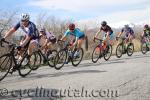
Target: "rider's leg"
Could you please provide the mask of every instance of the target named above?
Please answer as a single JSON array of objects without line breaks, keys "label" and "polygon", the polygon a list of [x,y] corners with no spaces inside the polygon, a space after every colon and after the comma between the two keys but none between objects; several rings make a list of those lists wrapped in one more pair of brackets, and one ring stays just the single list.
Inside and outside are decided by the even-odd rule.
[{"label": "rider's leg", "polygon": [[79,39],[78,42],[77,47],[78,45],[78,49],[80,49],[81,48],[83,43],[83,39]]},{"label": "rider's leg", "polygon": [[31,53],[38,49],[38,40],[31,40],[28,48],[28,55],[29,55],[33,54]]},{"label": "rider's leg", "polygon": [[51,55],[52,54],[51,49],[52,51],[53,46],[51,42],[50,41],[47,45],[47,49],[46,54]]}]

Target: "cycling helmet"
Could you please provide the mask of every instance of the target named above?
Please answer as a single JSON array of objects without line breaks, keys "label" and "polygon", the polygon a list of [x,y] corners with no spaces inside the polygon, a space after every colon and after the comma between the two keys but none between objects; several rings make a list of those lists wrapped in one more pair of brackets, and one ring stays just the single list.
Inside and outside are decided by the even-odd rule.
[{"label": "cycling helmet", "polygon": [[149,27],[147,23],[145,26],[144,24],[144,28],[147,29]]},{"label": "cycling helmet", "polygon": [[45,28],[41,28],[40,31],[41,32],[45,32]]},{"label": "cycling helmet", "polygon": [[29,21],[30,17],[29,14],[25,13],[21,14],[21,20],[24,20]]},{"label": "cycling helmet", "polygon": [[75,28],[75,24],[71,23],[70,25],[69,23],[69,30],[74,30]]},{"label": "cycling helmet", "polygon": [[130,26],[127,24],[123,26],[126,28],[128,28]]},{"label": "cycling helmet", "polygon": [[102,21],[101,24],[102,26],[106,26],[107,24],[107,22],[106,21]]}]

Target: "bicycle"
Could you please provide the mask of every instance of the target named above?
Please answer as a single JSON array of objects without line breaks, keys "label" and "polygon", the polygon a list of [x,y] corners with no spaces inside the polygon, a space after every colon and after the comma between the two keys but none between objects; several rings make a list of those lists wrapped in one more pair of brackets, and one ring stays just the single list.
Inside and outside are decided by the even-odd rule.
[{"label": "bicycle", "polygon": [[[99,41],[100,42],[94,49],[92,53],[92,62],[95,63],[101,58],[104,57],[105,61],[108,61],[112,54],[112,45],[110,44],[106,44],[108,45],[104,44],[104,43],[102,39],[94,38],[94,39]],[[105,46],[105,47],[104,48],[104,46]]]},{"label": "bicycle", "polygon": [[[23,55],[21,60],[17,59],[16,56],[18,52],[16,44],[14,44],[4,40],[1,40],[0,42],[0,46],[2,47],[6,47],[2,44],[4,43],[8,45],[7,46],[9,49],[10,50],[9,53],[4,54],[1,56],[0,57],[0,81],[2,81],[8,74],[9,73],[11,74],[17,70],[18,70],[19,75],[22,77],[24,77],[28,75],[31,71],[30,66],[31,68],[30,61],[28,54],[27,55],[28,45],[27,48],[26,47],[24,51],[23,49]],[[25,64],[25,62],[28,58],[28,60]],[[11,73],[10,71],[11,68]],[[28,44],[29,46],[29,43]]]},{"label": "bicycle", "polygon": [[30,68],[33,70],[37,70],[42,64],[42,60],[45,65],[46,62],[49,66],[50,67],[54,67],[54,60],[57,53],[57,50],[48,50],[48,53],[45,55],[40,48],[38,50],[32,53],[31,57],[33,57],[34,61],[34,67]]},{"label": "bicycle", "polygon": [[132,42],[128,42],[126,47],[126,43],[124,43],[128,40],[126,39],[128,38],[116,37],[116,40],[121,42],[117,45],[116,52],[117,59],[118,57],[119,59],[122,55],[127,53],[128,56],[132,56],[132,55],[134,51],[134,44]]},{"label": "bicycle", "polygon": [[[64,48],[59,50],[55,58],[55,69],[58,70],[62,68],[64,66],[65,62],[70,62],[71,60],[72,65],[75,67],[79,65],[82,60],[84,53],[83,48],[77,48],[77,44],[76,47],[75,45],[73,49],[70,48],[71,44],[69,43],[67,43]],[[64,42],[65,44],[65,41],[59,40],[58,41]]]},{"label": "bicycle", "polygon": [[150,41],[147,40],[146,37],[144,37],[146,38],[142,37],[141,42],[141,51],[144,55],[145,54],[149,51],[150,51]]}]

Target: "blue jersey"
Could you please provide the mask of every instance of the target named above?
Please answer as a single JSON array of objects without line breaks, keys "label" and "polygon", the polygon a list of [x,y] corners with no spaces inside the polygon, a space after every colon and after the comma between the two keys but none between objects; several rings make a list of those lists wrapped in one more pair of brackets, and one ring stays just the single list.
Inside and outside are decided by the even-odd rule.
[{"label": "blue jersey", "polygon": [[130,35],[134,35],[134,32],[132,28],[128,27],[129,28],[124,28],[120,31],[123,32],[126,34],[127,37],[130,33]]},{"label": "blue jersey", "polygon": [[39,34],[35,24],[29,21],[29,25],[26,27],[25,27],[20,23],[22,22],[18,22],[14,27],[15,31],[16,30],[19,28],[21,28],[25,33],[27,35],[31,37],[33,38],[31,39],[38,39],[39,38]]},{"label": "blue jersey", "polygon": [[73,35],[74,36],[78,38],[82,37],[83,35],[84,37],[84,33],[80,31],[80,29],[79,28],[75,28],[75,29],[72,33],[69,29],[65,32],[65,36]]}]

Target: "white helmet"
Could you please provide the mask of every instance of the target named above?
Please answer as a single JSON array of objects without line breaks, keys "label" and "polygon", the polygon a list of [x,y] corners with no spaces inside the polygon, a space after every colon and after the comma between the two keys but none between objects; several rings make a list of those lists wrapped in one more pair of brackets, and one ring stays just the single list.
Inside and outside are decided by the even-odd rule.
[{"label": "white helmet", "polygon": [[25,13],[24,13],[22,14],[21,15],[21,20],[29,20],[30,18],[29,14]]}]

